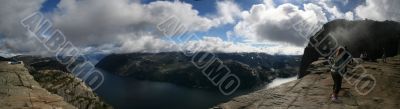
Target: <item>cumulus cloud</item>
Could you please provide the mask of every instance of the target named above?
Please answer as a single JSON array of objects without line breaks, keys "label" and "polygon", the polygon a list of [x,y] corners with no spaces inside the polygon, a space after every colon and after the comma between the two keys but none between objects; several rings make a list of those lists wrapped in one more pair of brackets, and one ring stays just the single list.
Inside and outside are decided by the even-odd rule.
[{"label": "cumulus cloud", "polygon": [[365,4],[360,6],[356,7],[355,12],[358,17],[365,19],[365,18],[382,21],[386,20],[399,21],[400,21],[400,1],[398,0],[366,0]]},{"label": "cumulus cloud", "polygon": [[206,36],[201,39],[203,40],[188,41],[187,43],[183,44],[185,46],[182,46],[184,50],[191,50],[196,49],[200,51],[204,51],[221,52],[238,52],[255,51],[253,50],[255,49],[250,46],[242,44],[236,44],[232,42],[228,41],[225,41],[218,37],[217,37]]},{"label": "cumulus cloud", "polygon": [[157,32],[156,25],[165,19],[171,16],[176,16],[184,26],[189,27],[190,31],[205,31],[216,25],[213,25],[212,20],[205,17],[199,16],[197,10],[192,9],[192,5],[178,1],[171,2],[167,1],[158,1],[147,4],[141,4],[138,2],[132,2],[129,0],[114,0],[111,2],[108,0],[62,0],[59,5],[60,11],[56,12],[53,19],[57,27],[59,27],[71,41],[78,45],[86,45],[106,43],[117,43],[121,41],[126,41],[126,39],[141,39],[138,37],[148,36],[150,35],[156,37],[161,35]]},{"label": "cumulus cloud", "polygon": [[231,1],[219,1],[221,2],[217,2],[217,7],[218,15],[213,19],[213,23],[216,24],[230,24],[235,22],[238,17],[240,17],[241,10],[239,6],[235,3]]},{"label": "cumulus cloud", "polygon": [[[345,13],[340,11],[337,6],[332,3],[332,1],[326,0],[322,0],[317,3],[318,4],[323,7],[323,9],[327,11],[328,12],[330,17],[329,16],[329,20],[340,19],[354,20],[354,13],[351,11],[345,12]],[[343,4],[347,4],[349,2],[347,1],[342,1]]]},{"label": "cumulus cloud", "polygon": [[[398,11],[400,6],[400,1],[396,0],[367,0],[355,8],[343,13],[335,4],[327,0],[309,2],[301,6],[287,3],[277,5],[271,0],[265,0],[260,4],[255,4],[248,10],[242,10],[241,7],[232,0],[216,1],[216,12],[205,16],[200,16],[198,10],[194,9],[191,4],[179,1],[156,1],[144,4],[137,0],[62,0],[58,5],[56,10],[46,14],[54,24],[55,28],[59,28],[66,36],[67,40],[70,41],[85,53],[101,52],[112,53],[177,51],[182,49],[189,50],[194,47],[201,47],[203,51],[226,52],[264,52],[274,54],[301,54],[302,50],[307,41],[307,36],[313,33],[306,34],[306,37],[302,36],[304,31],[309,32],[308,28],[303,28],[297,24],[317,27],[328,21],[336,19],[346,19],[351,20],[365,18],[376,20],[389,20],[400,21],[400,15]],[[47,54],[46,50],[35,38],[27,36],[27,31],[18,23],[21,19],[40,9],[42,4],[46,0],[29,0],[23,1],[5,0],[0,2],[0,33],[1,37],[0,42],[1,47],[0,50],[15,53]],[[180,23],[188,29],[188,32],[206,32],[211,29],[220,27],[226,24],[230,24],[234,25],[233,30],[224,31],[228,40],[220,39],[225,36],[213,37],[205,37],[199,40],[192,40],[187,42],[173,43],[165,39],[161,33],[155,26],[170,16],[174,16],[180,19]],[[229,39],[240,37],[244,41],[236,41],[234,42]],[[346,0],[343,4],[349,4],[350,1]]]},{"label": "cumulus cloud", "polygon": [[219,37],[206,36],[199,40],[189,41],[183,44],[181,45],[183,45],[181,49],[186,50],[193,50],[195,49],[199,51],[223,52],[227,53],[240,52],[255,52],[273,54],[295,55],[303,54],[302,53],[304,48],[300,47],[288,46],[284,44],[276,45],[270,46],[272,45],[264,45],[262,44],[258,45],[254,43],[240,42],[225,41],[223,40]]},{"label": "cumulus cloud", "polygon": [[54,14],[52,18],[55,23],[73,43],[80,46],[113,43],[122,44],[117,52],[146,52],[169,51],[173,50],[173,45],[162,39],[160,32],[156,29],[156,25],[170,16],[174,16],[179,19],[181,24],[189,30],[187,32],[206,31],[213,27],[217,27],[226,24],[234,23],[240,13],[240,7],[235,3],[231,1],[220,1],[216,3],[217,13],[207,17],[199,16],[198,11],[192,8],[192,5],[184,2],[176,1],[157,1],[146,4],[142,4],[138,2],[127,0],[114,0],[112,3],[107,0],[66,0],[59,3],[59,10]]},{"label": "cumulus cloud", "polygon": [[36,46],[40,44],[41,43],[37,43],[36,41],[37,40],[32,37],[27,37],[26,35],[27,33],[23,27],[21,26],[20,21],[22,19],[28,15],[40,9],[41,5],[44,0],[24,0],[20,1],[12,0],[4,0],[0,1],[0,33],[2,36],[1,40],[3,41],[2,45],[2,51],[18,53],[24,52],[23,53],[35,52],[40,53],[41,49],[44,49]]},{"label": "cumulus cloud", "polygon": [[327,18],[326,18],[322,8],[319,6],[311,3],[303,5],[305,9],[299,9],[299,7],[289,3],[286,3],[275,7],[273,1],[267,0],[262,4],[253,5],[251,9],[247,11],[242,12],[242,19],[234,28],[237,34],[253,40],[269,41],[287,43],[291,44],[294,46],[304,46],[307,40],[303,37],[299,37],[302,28],[294,28],[294,24],[301,22],[308,25],[320,25],[325,22],[327,22]]},{"label": "cumulus cloud", "polygon": [[[180,19],[179,23],[188,28],[188,32],[206,31],[211,28],[226,24],[234,23],[240,12],[240,7],[232,1],[218,1],[216,4],[217,11],[215,15],[206,16],[200,16],[198,11],[192,8],[192,5],[181,1],[157,1],[146,4],[142,4],[139,0],[115,0],[111,1],[107,0],[63,0],[57,5],[58,9],[51,13],[46,13],[53,23],[55,28],[59,28],[65,35],[68,40],[78,47],[87,48],[92,48],[83,51],[91,51],[96,50],[92,47],[98,47],[98,49],[109,49],[113,47],[104,47],[104,45],[113,45],[118,52],[162,51],[173,48],[167,48],[172,45],[162,39],[162,35],[156,28],[157,24],[172,15]],[[44,0],[32,0],[27,2],[11,1],[1,1],[0,20],[0,32],[8,39],[7,43],[11,43],[11,47],[18,47],[17,51],[12,52],[25,51],[43,51],[37,47],[41,45],[32,37],[27,37],[26,32],[19,23],[21,19],[40,9],[41,5]],[[18,50],[23,47],[23,50]]]},{"label": "cumulus cloud", "polygon": [[135,40],[128,40],[127,42],[117,46],[108,44],[97,47],[88,47],[82,50],[85,53],[125,53],[138,52],[155,53],[159,52],[182,51],[193,51],[220,52],[224,53],[247,52],[255,52],[272,54],[289,55],[299,55],[303,53],[303,47],[288,46],[288,44],[270,45],[258,43],[246,42],[238,42],[228,41],[224,40],[217,36],[205,36],[200,39],[187,41],[188,42],[176,43],[173,41],[168,41],[156,38],[149,36],[144,36],[139,39]]},{"label": "cumulus cloud", "polygon": [[143,36],[136,39],[129,39],[120,46],[115,52],[120,53],[139,52],[160,52],[173,51],[177,51],[178,49],[178,45],[169,41],[164,40],[150,36]]}]

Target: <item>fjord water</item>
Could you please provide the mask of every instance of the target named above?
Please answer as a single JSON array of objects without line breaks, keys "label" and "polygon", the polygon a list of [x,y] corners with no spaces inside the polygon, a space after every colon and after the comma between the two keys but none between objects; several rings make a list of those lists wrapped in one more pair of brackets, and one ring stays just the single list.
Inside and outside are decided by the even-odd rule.
[{"label": "fjord water", "polygon": [[294,77],[284,78],[276,78],[270,83],[265,87],[270,88],[272,88],[280,85],[284,83],[290,82],[295,80],[299,77],[295,76]]},{"label": "fjord water", "polygon": [[[225,96],[218,91],[205,90],[201,89],[191,88],[184,87],[169,83],[163,82],[159,82],[139,80],[135,79],[132,77],[122,77],[109,72],[101,71],[104,75],[105,79],[103,84],[95,91],[100,97],[115,108],[118,109],[202,109],[209,108],[218,104],[228,101],[234,97],[243,94],[250,92],[252,90],[242,91],[238,91],[233,94],[229,96]],[[290,78],[279,78],[271,83],[270,84],[275,86],[294,80],[295,76]]]},{"label": "fjord water", "polygon": [[[193,88],[188,88],[164,82],[159,82],[138,80],[131,77],[124,77],[118,76],[108,72],[103,71],[105,79],[103,84],[95,91],[100,97],[115,108],[118,109],[200,109],[209,108],[222,102],[227,101],[234,96],[226,96],[222,94],[218,91],[202,90]],[[236,95],[243,92],[237,92]]]}]

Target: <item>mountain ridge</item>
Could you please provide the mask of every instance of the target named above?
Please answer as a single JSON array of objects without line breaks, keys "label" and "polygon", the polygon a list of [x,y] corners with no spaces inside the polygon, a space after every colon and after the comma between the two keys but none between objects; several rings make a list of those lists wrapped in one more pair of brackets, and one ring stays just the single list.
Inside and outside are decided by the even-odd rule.
[{"label": "mountain ridge", "polygon": [[[192,57],[186,56],[180,52],[167,52],[163,53],[141,53],[119,54],[111,54],[102,59],[96,66],[96,67],[108,72],[120,75],[121,76],[129,76],[137,79],[168,82],[189,87],[192,87],[208,89],[215,89],[214,85],[202,74],[202,70],[193,65]],[[236,75],[240,78],[243,85],[240,85],[239,89],[250,89],[265,83],[271,82],[276,77],[288,77],[295,76],[299,61],[300,56],[275,56],[262,53],[212,53],[219,59],[230,69],[231,73]],[[209,52],[199,52],[200,56]]]}]

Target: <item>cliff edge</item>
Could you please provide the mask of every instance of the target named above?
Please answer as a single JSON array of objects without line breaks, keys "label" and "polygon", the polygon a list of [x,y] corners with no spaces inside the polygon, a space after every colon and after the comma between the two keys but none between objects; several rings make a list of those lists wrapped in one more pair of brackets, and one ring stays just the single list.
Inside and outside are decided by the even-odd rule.
[{"label": "cliff edge", "polygon": [[[339,94],[339,98],[340,102],[334,103],[330,101],[330,96],[332,89],[333,81],[329,72],[326,60],[320,59],[313,62],[307,70],[309,74],[300,79],[280,85],[280,86],[268,89],[267,88],[259,90],[255,92],[244,95],[234,98],[230,101],[218,105],[212,108],[219,109],[290,109],[295,108],[318,109],[374,109],[378,108],[391,109],[397,109],[400,105],[399,101],[400,99],[400,56],[387,58],[387,63],[382,63],[379,58],[377,62],[365,62],[359,65],[365,68],[366,73],[370,74],[376,79],[376,84],[368,94],[362,95],[357,91],[353,83],[359,81],[366,81],[369,79],[356,79],[361,76],[362,72],[361,70],[354,70],[354,72],[346,76],[350,81],[342,80],[343,84],[341,92]],[[349,68],[356,68],[353,66]]]},{"label": "cliff edge", "polygon": [[13,65],[9,64],[5,61],[0,61],[0,109],[23,109],[27,108],[56,109],[60,108],[65,109],[75,109],[77,108],[63,100],[63,97],[53,94],[52,94],[45,89],[40,86],[38,82],[35,81],[23,64],[15,64]]},{"label": "cliff edge", "polygon": [[106,103],[99,97],[97,95],[90,87],[86,85],[84,81],[77,77],[66,69],[66,66],[58,62],[55,58],[47,57],[23,56],[16,56],[15,59],[24,61],[25,67],[33,77],[40,85],[42,87],[52,93],[63,97],[65,101],[80,109],[112,109],[112,106]]},{"label": "cliff edge", "polygon": [[[5,109],[14,108],[31,108],[52,109],[56,109],[60,108],[65,109],[73,109],[77,108],[82,109],[112,109],[113,107],[105,102],[89,87],[80,79],[67,71],[65,66],[56,61],[54,58],[33,56],[16,56],[12,58],[4,58],[0,57],[0,109],[7,108]],[[21,60],[18,62],[11,62],[8,60]]]}]

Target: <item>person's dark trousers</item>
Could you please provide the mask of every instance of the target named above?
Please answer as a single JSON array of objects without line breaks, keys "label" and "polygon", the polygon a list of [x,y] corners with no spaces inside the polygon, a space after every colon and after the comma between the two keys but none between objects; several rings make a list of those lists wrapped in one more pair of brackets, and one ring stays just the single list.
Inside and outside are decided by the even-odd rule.
[{"label": "person's dark trousers", "polygon": [[331,75],[334,82],[333,88],[333,92],[336,94],[338,94],[341,88],[342,80],[342,76],[338,73],[340,72],[331,72]]}]

